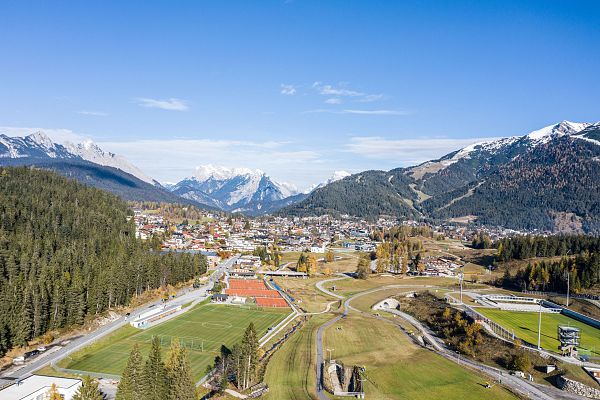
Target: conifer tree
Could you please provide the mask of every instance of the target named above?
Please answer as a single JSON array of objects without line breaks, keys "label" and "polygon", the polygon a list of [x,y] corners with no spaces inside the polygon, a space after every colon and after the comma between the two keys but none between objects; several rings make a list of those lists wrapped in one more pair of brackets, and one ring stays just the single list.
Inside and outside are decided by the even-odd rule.
[{"label": "conifer tree", "polygon": [[75,395],[73,396],[73,400],[103,400],[104,396],[99,389],[97,381],[93,379],[89,376],[84,376],[82,383]]},{"label": "conifer tree", "polygon": [[165,366],[166,371],[169,395],[168,399],[173,400],[195,400],[195,386],[192,378],[190,365],[186,349],[181,347],[179,340],[174,340],[171,345],[170,353]]},{"label": "conifer tree", "polygon": [[143,397],[144,381],[144,376],[143,359],[138,346],[136,342],[132,349],[127,363],[125,369],[122,374],[122,378],[119,384],[116,396],[116,400],[138,400]]},{"label": "conifer tree", "polygon": [[240,377],[238,377],[238,387],[241,383],[241,389],[246,389],[251,386],[254,380],[258,361],[258,349],[259,347],[257,334],[253,323],[251,322],[245,330],[241,345],[241,354],[240,354],[242,370],[241,382],[240,381]]},{"label": "conifer tree", "polygon": [[144,366],[143,393],[144,393],[143,400],[163,400],[167,399],[168,394],[167,377],[164,364],[161,357],[160,340],[156,335],[152,339],[151,347],[149,355]]}]

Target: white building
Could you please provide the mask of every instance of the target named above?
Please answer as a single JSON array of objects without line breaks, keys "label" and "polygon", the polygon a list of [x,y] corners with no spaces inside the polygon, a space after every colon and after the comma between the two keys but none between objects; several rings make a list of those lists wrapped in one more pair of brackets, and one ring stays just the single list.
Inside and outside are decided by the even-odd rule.
[{"label": "white building", "polygon": [[25,379],[18,381],[4,389],[0,390],[0,399],[5,400],[45,400],[52,384],[55,384],[59,393],[63,396],[64,400],[71,400],[83,382],[79,379],[62,378],[40,375],[33,375]]}]

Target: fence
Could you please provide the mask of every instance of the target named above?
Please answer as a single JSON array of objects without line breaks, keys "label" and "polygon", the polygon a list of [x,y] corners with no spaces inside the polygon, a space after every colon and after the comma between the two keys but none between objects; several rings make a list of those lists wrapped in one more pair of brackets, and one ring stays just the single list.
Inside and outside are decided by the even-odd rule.
[{"label": "fence", "polygon": [[122,376],[118,375],[108,374],[77,370],[58,367],[53,361],[50,365],[56,371],[69,374],[83,376],[89,376],[94,378],[107,379],[120,380]]},{"label": "fence", "polygon": [[516,337],[514,331],[510,331],[476,311],[470,307],[466,306],[465,311],[467,315],[475,320],[484,321],[492,330],[495,334],[504,339],[510,341],[514,341]]},{"label": "fence", "polygon": [[484,321],[497,336],[503,340],[513,342],[517,339],[521,340],[522,347],[523,347],[531,351],[538,351],[537,346],[520,338],[515,335],[514,331],[510,331],[493,321],[471,308],[472,307],[465,306],[465,312],[472,318],[476,320],[480,320]]},{"label": "fence", "polygon": [[541,303],[550,305],[553,307],[561,309],[561,313],[569,317],[589,325],[595,328],[600,329],[600,321],[577,312],[569,309],[565,307],[546,300]]},{"label": "fence", "polygon": [[[538,291],[531,291],[523,290],[522,293],[536,295],[545,296],[566,297],[565,293],[550,292]],[[578,299],[591,300],[600,300],[600,295],[582,294],[570,294],[570,298]]]}]

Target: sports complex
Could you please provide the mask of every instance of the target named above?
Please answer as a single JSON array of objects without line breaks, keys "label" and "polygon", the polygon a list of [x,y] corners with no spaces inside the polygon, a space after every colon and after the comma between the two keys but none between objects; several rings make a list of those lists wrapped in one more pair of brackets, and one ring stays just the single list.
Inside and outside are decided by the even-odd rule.
[{"label": "sports complex", "polygon": [[129,325],[120,328],[108,336],[59,362],[58,367],[82,373],[86,372],[107,375],[120,375],[125,367],[130,352],[134,344],[139,344],[142,354],[146,355],[150,348],[150,343],[153,336],[159,337],[164,351],[168,350],[173,339],[179,339],[182,345],[187,348],[194,379],[200,379],[206,372],[206,368],[214,362],[215,356],[219,355],[222,345],[230,347],[241,340],[244,330],[253,321],[259,337],[264,336],[271,328],[275,327],[290,315],[291,310],[277,291],[268,289],[262,281],[254,280],[243,282],[232,280],[234,287],[226,290],[232,290],[232,295],[254,297],[256,302],[249,301],[244,304],[213,304],[206,301],[175,317],[144,329],[139,329]]},{"label": "sports complex", "polygon": [[538,326],[541,325],[540,344],[543,349],[556,353],[560,353],[561,343],[559,339],[559,327],[568,328],[576,328],[580,335],[577,350],[580,355],[587,355],[591,357],[600,357],[600,321],[588,317],[548,301],[530,297],[526,297],[499,295],[486,295],[477,297],[476,302],[482,305],[471,309],[500,327],[501,331],[495,329],[496,333],[508,338],[517,338],[536,347],[538,343]]}]

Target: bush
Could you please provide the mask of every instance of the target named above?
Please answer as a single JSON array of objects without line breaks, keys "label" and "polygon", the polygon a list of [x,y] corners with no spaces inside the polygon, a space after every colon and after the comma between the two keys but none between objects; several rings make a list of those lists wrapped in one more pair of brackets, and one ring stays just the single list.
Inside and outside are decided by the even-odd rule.
[{"label": "bush", "polygon": [[524,351],[519,352],[519,353],[512,355],[508,363],[509,369],[516,371],[521,371],[526,372],[532,370],[532,364],[528,353]]}]

